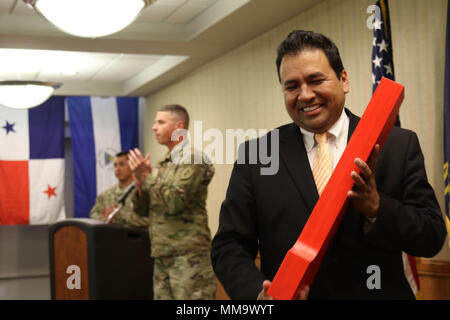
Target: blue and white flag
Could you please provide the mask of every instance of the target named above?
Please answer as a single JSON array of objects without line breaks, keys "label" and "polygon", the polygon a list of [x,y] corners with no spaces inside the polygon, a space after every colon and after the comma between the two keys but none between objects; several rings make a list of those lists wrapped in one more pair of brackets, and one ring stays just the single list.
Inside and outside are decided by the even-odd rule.
[{"label": "blue and white flag", "polygon": [[138,97],[67,97],[67,101],[73,154],[74,178],[74,217],[89,217],[89,213],[95,202],[97,195],[118,182],[114,174],[113,162],[115,155],[119,152],[129,150],[138,146]]},{"label": "blue and white flag", "polygon": [[11,109],[0,105],[0,224],[45,224],[52,223],[65,218],[64,195],[64,174],[65,170],[64,155],[64,97],[52,97],[39,106],[29,109]]}]

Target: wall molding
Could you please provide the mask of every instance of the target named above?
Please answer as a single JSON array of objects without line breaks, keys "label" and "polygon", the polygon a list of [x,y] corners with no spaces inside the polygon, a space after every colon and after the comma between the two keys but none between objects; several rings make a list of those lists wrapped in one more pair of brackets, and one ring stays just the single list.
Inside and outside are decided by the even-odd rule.
[{"label": "wall molding", "polygon": [[417,270],[419,277],[419,283],[420,287],[418,299],[423,300],[450,300],[450,261],[421,258],[416,258],[417,266]]},{"label": "wall molding", "polygon": [[417,263],[417,270],[419,275],[435,276],[442,277],[450,278],[450,261],[438,260],[422,258],[416,259]]}]

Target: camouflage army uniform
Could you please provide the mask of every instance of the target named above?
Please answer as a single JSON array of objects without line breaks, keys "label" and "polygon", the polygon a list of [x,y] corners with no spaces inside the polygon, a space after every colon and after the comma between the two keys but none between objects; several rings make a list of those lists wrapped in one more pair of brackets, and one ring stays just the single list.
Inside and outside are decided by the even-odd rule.
[{"label": "camouflage army uniform", "polygon": [[[106,221],[106,218],[104,217],[103,210],[114,206],[127,187],[120,187],[118,183],[103,192],[97,197],[96,202],[94,206],[90,212],[90,217],[94,219],[102,221]],[[111,221],[111,223],[124,225],[128,227],[148,227],[149,223],[149,218],[138,215],[133,211],[134,205],[132,199],[132,194],[130,194],[126,199],[124,204],[120,210]],[[136,191],[137,190],[133,190],[132,193]]]},{"label": "camouflage army uniform", "polygon": [[212,165],[204,164],[182,164],[172,162],[171,152],[166,154],[165,158],[158,164],[157,174],[148,176],[143,183],[143,197],[134,197],[136,212],[150,217],[149,231],[151,242],[151,254],[155,261],[154,272],[154,299],[191,299],[214,299],[216,290],[215,276],[212,268],[210,256],[211,239],[206,208],[207,188],[214,174],[214,169]]}]

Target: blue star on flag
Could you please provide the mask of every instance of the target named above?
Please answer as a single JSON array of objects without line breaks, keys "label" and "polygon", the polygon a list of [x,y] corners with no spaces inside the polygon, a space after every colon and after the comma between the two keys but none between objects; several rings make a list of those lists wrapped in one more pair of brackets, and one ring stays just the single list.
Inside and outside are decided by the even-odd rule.
[{"label": "blue star on flag", "polygon": [[8,136],[9,132],[13,132],[15,133],[14,127],[15,123],[9,123],[6,119],[6,125],[2,127],[6,130],[6,133]]}]

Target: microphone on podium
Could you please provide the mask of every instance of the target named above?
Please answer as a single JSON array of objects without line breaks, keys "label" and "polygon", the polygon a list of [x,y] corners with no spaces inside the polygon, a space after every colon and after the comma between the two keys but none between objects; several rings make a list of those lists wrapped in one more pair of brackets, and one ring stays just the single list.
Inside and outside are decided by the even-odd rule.
[{"label": "microphone on podium", "polygon": [[125,190],[118,200],[118,206],[114,211],[109,214],[107,219],[106,222],[108,225],[110,222],[114,217],[120,210],[124,204],[126,199],[131,192],[136,186],[134,180]]},{"label": "microphone on podium", "polygon": [[133,181],[127,188],[120,197],[118,201],[118,203],[120,203],[124,204],[125,201],[128,196],[131,192],[136,186],[135,182]]}]

